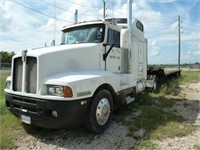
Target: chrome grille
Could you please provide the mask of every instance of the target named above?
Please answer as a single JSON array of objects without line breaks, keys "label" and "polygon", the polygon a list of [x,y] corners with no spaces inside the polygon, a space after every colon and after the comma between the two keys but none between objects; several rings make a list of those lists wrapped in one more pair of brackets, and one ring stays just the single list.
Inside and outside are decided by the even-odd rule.
[{"label": "chrome grille", "polygon": [[22,73],[23,67],[22,58],[20,57],[21,58],[17,58],[14,60],[14,64],[13,77],[13,90],[16,91],[22,91]]},{"label": "chrome grille", "polygon": [[30,56],[26,57],[26,61],[25,66],[26,64],[25,70],[23,70],[23,65],[22,58],[16,58],[14,61],[14,66],[13,83],[13,90],[16,91],[22,91],[22,75],[23,73],[21,72],[25,71],[25,82],[24,80],[25,86],[25,91],[23,91],[27,93],[31,93],[35,94],[36,93],[37,83],[37,59],[34,57],[28,57]]},{"label": "chrome grille", "polygon": [[26,66],[26,92],[29,93],[33,93],[35,94],[36,93],[36,89],[37,73],[37,61],[35,57],[27,57]]}]

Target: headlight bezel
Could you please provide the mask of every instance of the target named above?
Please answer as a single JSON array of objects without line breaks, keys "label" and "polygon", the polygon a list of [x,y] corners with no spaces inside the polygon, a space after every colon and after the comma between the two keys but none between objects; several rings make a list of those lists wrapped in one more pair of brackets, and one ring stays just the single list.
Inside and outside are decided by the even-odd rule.
[{"label": "headlight bezel", "polygon": [[68,86],[53,85],[47,85],[47,94],[53,96],[66,97],[64,98],[69,97],[73,97],[73,93],[71,88]]}]

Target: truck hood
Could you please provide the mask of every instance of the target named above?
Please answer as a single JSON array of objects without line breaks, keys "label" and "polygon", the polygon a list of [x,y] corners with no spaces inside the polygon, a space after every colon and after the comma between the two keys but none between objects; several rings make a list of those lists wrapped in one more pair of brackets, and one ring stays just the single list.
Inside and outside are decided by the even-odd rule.
[{"label": "truck hood", "polygon": [[[78,49],[93,48],[99,45],[100,44],[94,43],[81,43],[77,44],[72,44],[60,45],[54,46],[44,47],[40,48],[28,49],[27,54],[27,56],[33,56],[37,57],[43,55],[45,55],[49,53],[56,53],[64,51],[72,51]],[[20,54],[17,54],[16,57],[21,56],[21,52]]]},{"label": "truck hood", "polygon": [[[30,81],[32,80],[30,75],[34,75],[36,80],[37,89],[40,90],[43,85],[48,78],[49,80],[49,77],[54,76],[65,73],[75,72],[86,71],[92,71],[99,70],[100,68],[100,61],[102,61],[102,52],[105,48],[101,45],[103,44],[91,43],[80,43],[80,44],[58,45],[60,46],[47,47],[43,48],[31,49],[27,51],[26,55],[28,63],[27,68],[29,70],[28,75],[30,79]],[[22,57],[22,54],[17,54],[13,59],[20,57]],[[32,72],[33,68],[37,71]],[[33,65],[30,63],[34,63]]]}]

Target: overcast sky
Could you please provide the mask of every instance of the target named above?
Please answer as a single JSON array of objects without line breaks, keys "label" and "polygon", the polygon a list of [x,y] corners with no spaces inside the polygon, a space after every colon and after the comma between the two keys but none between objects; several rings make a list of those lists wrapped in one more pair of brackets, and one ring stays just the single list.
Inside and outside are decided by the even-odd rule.
[{"label": "overcast sky", "polygon": [[[103,15],[103,0],[1,0],[0,7],[0,50],[20,52],[23,50],[30,48],[43,47],[46,42],[48,46],[55,36],[56,44],[60,44],[61,34],[60,30],[64,25],[68,25],[74,23],[74,13],[76,8],[78,11],[78,20],[80,21],[102,19]],[[182,23],[181,45],[181,63],[187,63],[200,62],[200,0],[133,0],[133,14],[134,18],[137,18],[144,23],[145,36],[148,40],[148,56],[150,64],[172,64],[177,63],[178,47],[178,15],[180,15]],[[106,11],[107,17],[127,17],[127,0],[105,0],[107,9]],[[54,15],[56,19],[54,23]],[[54,33],[54,27],[56,32]]]}]

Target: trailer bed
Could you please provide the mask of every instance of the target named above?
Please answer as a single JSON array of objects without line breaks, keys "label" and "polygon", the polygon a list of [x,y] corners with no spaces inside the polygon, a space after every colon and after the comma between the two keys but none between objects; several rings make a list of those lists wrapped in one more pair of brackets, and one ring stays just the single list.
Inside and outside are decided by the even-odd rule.
[{"label": "trailer bed", "polygon": [[157,80],[161,80],[167,78],[176,78],[180,77],[181,73],[181,69],[166,69],[160,68],[156,69],[151,67],[152,68],[148,68],[147,73],[149,75],[156,75],[157,79]]}]

